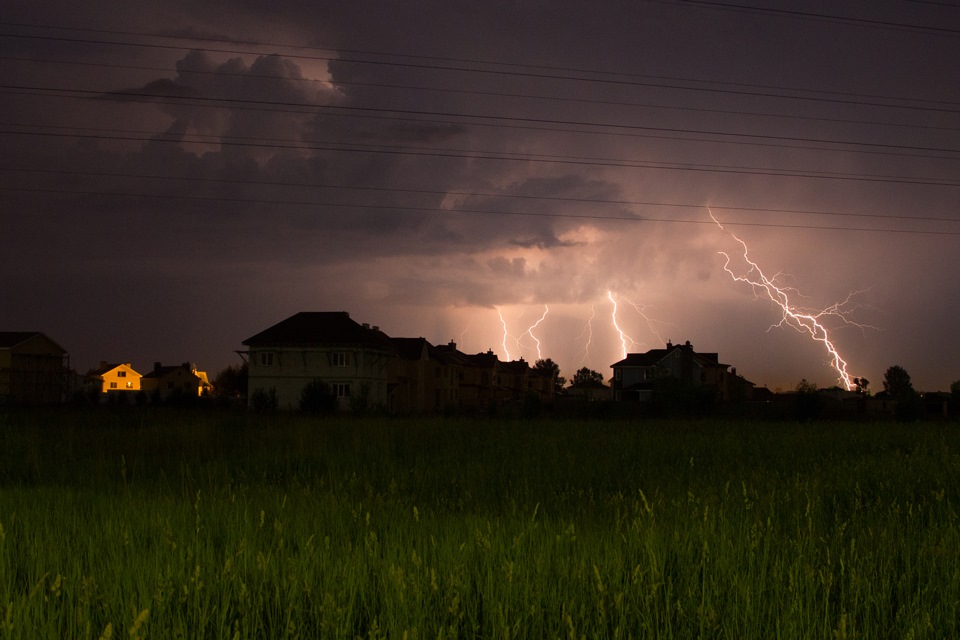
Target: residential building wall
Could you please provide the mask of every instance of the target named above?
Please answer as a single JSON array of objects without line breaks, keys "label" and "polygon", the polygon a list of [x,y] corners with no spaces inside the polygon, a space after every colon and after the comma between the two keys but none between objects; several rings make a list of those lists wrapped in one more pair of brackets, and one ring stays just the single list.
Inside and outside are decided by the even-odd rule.
[{"label": "residential building wall", "polygon": [[36,333],[4,348],[0,348],[0,403],[48,404],[60,402],[64,399],[67,369],[65,351],[42,333]]},{"label": "residential building wall", "polygon": [[141,391],[141,380],[142,376],[132,368],[130,363],[122,363],[116,365],[111,368],[107,366],[102,366],[100,376],[102,393]]},{"label": "residential building wall", "polygon": [[387,386],[389,365],[393,357],[388,351],[361,346],[339,345],[323,348],[251,346],[249,350],[248,371],[248,385],[250,400],[258,392],[269,393],[271,389],[275,390],[279,408],[286,410],[298,409],[303,389],[308,384],[318,378],[328,384],[337,396],[340,409],[350,409],[351,398],[359,394],[366,384],[369,406],[388,406]]}]

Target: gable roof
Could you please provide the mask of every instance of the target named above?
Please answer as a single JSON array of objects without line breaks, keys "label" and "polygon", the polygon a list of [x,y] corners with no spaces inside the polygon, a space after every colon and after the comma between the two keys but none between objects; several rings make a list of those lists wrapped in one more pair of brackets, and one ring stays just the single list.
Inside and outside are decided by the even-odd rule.
[{"label": "gable roof", "polygon": [[687,350],[698,363],[710,367],[728,367],[729,365],[719,363],[719,354],[715,352],[705,353],[695,352],[688,341],[685,345],[668,343],[666,348],[649,350],[644,353],[630,353],[622,360],[610,365],[612,368],[619,367],[650,367],[654,366],[676,350]]},{"label": "gable roof", "polygon": [[380,331],[363,326],[352,320],[347,312],[300,312],[243,341],[242,345],[254,347],[294,347],[335,345],[360,345],[391,350],[390,340]]}]

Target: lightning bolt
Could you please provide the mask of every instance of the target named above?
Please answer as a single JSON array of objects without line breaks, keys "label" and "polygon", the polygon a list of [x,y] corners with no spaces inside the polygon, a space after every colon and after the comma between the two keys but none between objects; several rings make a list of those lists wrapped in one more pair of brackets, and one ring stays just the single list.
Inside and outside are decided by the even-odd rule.
[{"label": "lightning bolt", "polygon": [[719,251],[725,258],[724,270],[737,282],[745,282],[751,286],[755,296],[765,296],[782,310],[782,319],[769,328],[789,326],[802,333],[807,333],[813,340],[821,343],[830,355],[830,363],[847,391],[855,388],[854,377],[847,372],[848,365],[832,341],[828,330],[821,321],[825,317],[839,318],[844,324],[857,326],[862,329],[866,327],[851,320],[849,306],[857,292],[852,293],[842,302],[833,304],[822,310],[812,310],[799,307],[791,302],[790,295],[800,295],[795,289],[783,286],[777,283],[778,274],[771,278],[766,277],[760,267],[749,258],[747,244],[737,236],[726,230],[708,208],[709,215],[719,228],[741,244],[743,261],[751,268],[743,275],[736,275],[730,268],[731,257],[725,252]]},{"label": "lightning bolt", "polygon": [[640,305],[625,298],[624,297],[624,302],[631,305],[642,318],[643,318],[651,332],[656,337],[659,342],[663,343],[664,341],[661,335],[655,327],[655,320],[649,317],[646,313],[646,305]]},{"label": "lightning bolt", "polygon": [[506,322],[499,307],[496,307],[497,312],[502,326],[503,332],[502,346],[507,361],[511,360],[510,352],[507,346],[508,336],[509,338]]},{"label": "lightning bolt", "polygon": [[594,305],[591,305],[591,314],[586,325],[579,335],[573,340],[578,341],[586,334],[587,338],[581,357],[578,363],[578,367],[583,365],[589,356],[589,349],[592,342],[592,323],[595,317],[596,313]]},{"label": "lightning bolt", "polygon": [[612,323],[619,336],[621,344],[621,358],[626,358],[628,353],[629,346],[640,344],[626,333],[619,325],[617,317],[618,315],[618,304],[611,291],[608,290],[607,296],[613,306],[611,317],[612,317]]},{"label": "lightning bolt", "polygon": [[529,335],[534,341],[537,354],[537,360],[542,359],[541,348],[541,342],[532,331],[537,328],[537,327],[546,317],[549,311],[548,305],[544,304],[544,311],[540,318],[523,333],[517,340],[518,346],[521,346],[519,340],[525,335]]}]

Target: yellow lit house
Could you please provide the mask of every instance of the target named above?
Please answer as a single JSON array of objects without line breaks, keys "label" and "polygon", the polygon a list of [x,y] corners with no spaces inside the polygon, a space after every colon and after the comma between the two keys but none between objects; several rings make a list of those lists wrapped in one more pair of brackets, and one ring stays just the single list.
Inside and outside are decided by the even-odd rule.
[{"label": "yellow lit house", "polygon": [[134,370],[129,363],[122,363],[112,364],[102,361],[99,368],[93,372],[93,378],[101,380],[101,393],[140,391],[142,375]]},{"label": "yellow lit house", "polygon": [[165,366],[155,361],[153,370],[144,375],[141,381],[142,389],[146,392],[155,393],[159,399],[166,399],[171,396],[180,394],[184,397],[196,397],[201,396],[212,391],[212,386],[209,381],[206,372],[198,371],[196,367],[190,363],[184,363],[172,366]]}]

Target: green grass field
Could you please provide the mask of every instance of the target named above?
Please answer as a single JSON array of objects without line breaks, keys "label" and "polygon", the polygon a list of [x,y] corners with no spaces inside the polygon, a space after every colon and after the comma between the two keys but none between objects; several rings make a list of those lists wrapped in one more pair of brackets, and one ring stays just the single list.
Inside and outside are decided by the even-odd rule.
[{"label": "green grass field", "polygon": [[0,638],[764,638],[960,638],[960,427],[956,424],[789,424],[713,422],[516,421],[343,419],[321,421],[295,417],[134,410],[3,414],[0,418]]}]

